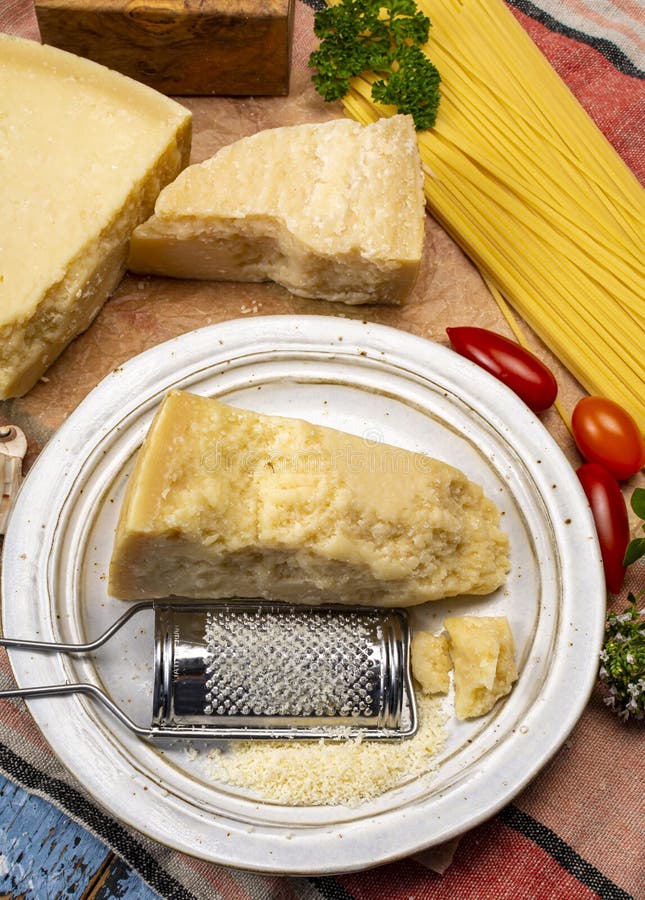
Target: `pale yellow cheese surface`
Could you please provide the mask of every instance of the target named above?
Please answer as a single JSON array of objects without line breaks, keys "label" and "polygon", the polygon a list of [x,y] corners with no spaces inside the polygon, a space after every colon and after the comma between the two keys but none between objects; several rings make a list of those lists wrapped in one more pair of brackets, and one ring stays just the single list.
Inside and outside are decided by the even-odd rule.
[{"label": "pale yellow cheese surface", "polygon": [[507,537],[498,529],[499,513],[495,505],[459,470],[428,457],[294,419],[261,415],[177,390],[168,394],[155,418],[132,472],[119,520],[110,571],[110,593],[124,599],[174,595],[201,598],[230,596],[402,606],[462,593],[488,594],[503,583],[509,566]]},{"label": "pale yellow cheese surface", "polygon": [[94,63],[49,46],[0,34],[0,345],[0,397],[17,396],[27,391],[72,338],[87,326],[124,273],[128,242],[132,229],[149,216],[159,191],[187,164],[190,147],[191,114],[179,104],[134,81]]},{"label": "pale yellow cheese surface", "polygon": [[185,278],[242,281],[275,280],[297,295],[356,303],[372,302],[399,303],[410,292],[418,272],[424,240],[424,204],[422,170],[412,118],[400,115],[363,127],[349,119],[268,129],[224,147],[211,159],[187,169],[159,195],[154,216],[134,232],[128,264],[133,271]]},{"label": "pale yellow cheese surface", "polygon": [[449,648],[454,667],[455,711],[458,719],[464,719],[482,715],[490,710],[499,698],[509,693],[518,676],[515,658],[515,644],[507,617],[464,616],[447,618],[444,625],[449,635]]},{"label": "pale yellow cheese surface", "polygon": [[447,636],[443,633],[435,635],[429,632],[420,631],[413,634],[411,645],[411,666],[412,674],[425,694],[447,693],[450,687],[450,673],[452,669],[452,662],[449,652]]}]

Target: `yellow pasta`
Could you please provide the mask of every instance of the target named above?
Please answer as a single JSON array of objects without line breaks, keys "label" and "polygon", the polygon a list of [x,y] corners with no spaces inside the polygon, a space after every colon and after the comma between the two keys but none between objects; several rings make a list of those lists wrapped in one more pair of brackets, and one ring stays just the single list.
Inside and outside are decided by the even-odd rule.
[{"label": "yellow pasta", "polygon": [[[501,0],[418,0],[418,6],[433,22],[427,52],[442,75],[442,100],[435,128],[419,133],[419,145],[425,172],[425,194],[430,211],[476,263],[507,319],[513,306],[589,392],[611,398],[630,411],[645,433],[645,272],[643,264],[643,235],[645,231],[645,197],[641,186]],[[371,76],[356,77],[344,102],[348,114],[364,124],[395,111],[371,101]]]}]

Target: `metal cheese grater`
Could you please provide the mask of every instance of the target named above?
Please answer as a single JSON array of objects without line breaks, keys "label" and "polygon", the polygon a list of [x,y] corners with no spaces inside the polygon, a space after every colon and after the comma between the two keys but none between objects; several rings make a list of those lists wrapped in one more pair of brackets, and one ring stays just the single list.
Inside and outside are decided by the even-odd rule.
[{"label": "metal cheese grater", "polygon": [[416,706],[409,671],[410,634],[406,612],[401,610],[330,606],[314,607],[251,600],[227,600],[214,602],[186,602],[152,601],[135,604],[93,643],[75,645],[0,638],[0,644],[10,648],[69,653],[94,652],[140,610],[154,609],[155,621],[153,712],[151,727],[138,726],[96,685],[79,683],[0,691],[0,697],[39,697],[83,692],[100,701],[124,724],[141,737],[258,739],[351,737],[360,734],[371,739],[411,737],[417,730]]}]

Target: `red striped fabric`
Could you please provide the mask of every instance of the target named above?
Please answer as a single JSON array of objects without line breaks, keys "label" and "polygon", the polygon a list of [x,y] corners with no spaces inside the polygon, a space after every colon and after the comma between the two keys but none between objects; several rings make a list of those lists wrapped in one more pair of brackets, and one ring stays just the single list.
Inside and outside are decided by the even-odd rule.
[{"label": "red striped fabric", "polygon": [[417,900],[491,900],[517,900],[521,898],[536,900],[591,900],[598,897],[596,892],[580,883],[576,876],[561,866],[550,854],[526,837],[496,819],[463,837],[456,852],[453,864],[442,877],[410,860],[355,875],[341,876],[338,880],[355,900],[381,900],[385,898],[413,898]]},{"label": "red striped fabric", "polygon": [[547,26],[511,6],[512,11],[537,45],[543,52],[596,124],[640,181],[645,185],[645,141],[643,125],[645,118],[645,82],[618,70],[598,49],[567,36],[550,30]]}]

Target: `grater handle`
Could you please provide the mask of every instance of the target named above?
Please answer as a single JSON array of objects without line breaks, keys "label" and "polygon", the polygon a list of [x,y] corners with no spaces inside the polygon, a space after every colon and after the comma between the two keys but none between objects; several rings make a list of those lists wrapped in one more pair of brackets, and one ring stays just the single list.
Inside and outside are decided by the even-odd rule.
[{"label": "grater handle", "polygon": [[[151,729],[139,726],[133,721],[101,690],[97,686],[87,683],[73,683],[71,684],[48,685],[24,688],[17,688],[0,691],[0,699],[48,697],[75,694],[79,693],[91,696],[109,710],[121,723],[138,736],[149,738],[153,735]],[[155,601],[144,601],[133,605],[101,635],[93,641],[85,644],[69,644],[54,642],[33,641],[0,637],[0,645],[9,648],[44,652],[77,653],[91,652],[104,644],[130,619],[140,611],[155,608]]]},{"label": "grater handle", "polygon": [[67,695],[79,693],[88,695],[99,701],[104,706],[125,726],[140,737],[150,738],[153,733],[151,729],[139,726],[132,720],[117,706],[111,700],[102,690],[93,684],[84,683],[66,684],[11,689],[0,691],[0,699],[6,699],[19,697],[23,699]]},{"label": "grater handle", "polygon": [[48,652],[77,653],[91,652],[104,644],[111,637],[133,616],[144,609],[153,609],[156,605],[155,601],[144,601],[135,604],[127,609],[125,613],[110,626],[105,632],[92,642],[81,644],[69,644],[53,642],[33,641],[21,639],[0,637],[0,646],[10,648]]}]

